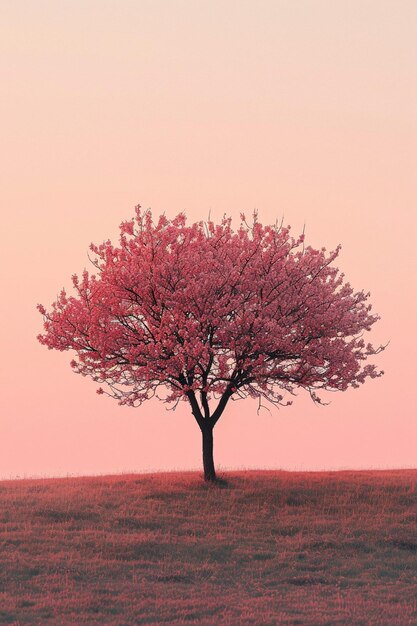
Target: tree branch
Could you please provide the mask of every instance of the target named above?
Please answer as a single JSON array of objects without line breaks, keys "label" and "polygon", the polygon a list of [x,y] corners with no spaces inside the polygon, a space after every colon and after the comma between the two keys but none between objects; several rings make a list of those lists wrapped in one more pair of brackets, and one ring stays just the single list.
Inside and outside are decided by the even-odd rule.
[{"label": "tree branch", "polygon": [[227,403],[233,392],[232,391],[230,386],[229,386],[221,397],[216,409],[210,419],[210,421],[213,427],[216,423],[222,414]]},{"label": "tree branch", "polygon": [[191,390],[186,392],[186,394],[188,398],[191,405],[192,411],[193,414],[201,430],[202,429],[204,428],[204,419],[200,410],[194,391]]}]

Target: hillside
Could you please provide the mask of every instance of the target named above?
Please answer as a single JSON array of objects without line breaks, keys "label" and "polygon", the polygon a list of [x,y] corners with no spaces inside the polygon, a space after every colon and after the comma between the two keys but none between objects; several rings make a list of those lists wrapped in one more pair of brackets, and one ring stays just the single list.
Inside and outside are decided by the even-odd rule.
[{"label": "hillside", "polygon": [[247,471],[223,473],[223,486],[205,484],[197,472],[54,479],[0,481],[0,624],[112,624],[284,625],[417,624],[417,470],[311,473],[293,473],[277,471]]}]

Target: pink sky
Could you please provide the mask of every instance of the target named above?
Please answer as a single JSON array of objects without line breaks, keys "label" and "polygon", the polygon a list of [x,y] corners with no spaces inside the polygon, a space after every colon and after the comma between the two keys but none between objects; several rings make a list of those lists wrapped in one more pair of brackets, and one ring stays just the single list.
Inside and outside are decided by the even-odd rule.
[{"label": "pink sky", "polygon": [[217,468],[327,469],[417,467],[416,369],[417,177],[417,3],[413,0],[244,1],[75,0],[71,2],[4,0],[0,6],[1,134],[1,314],[0,477],[107,473],[201,468],[200,431],[185,403],[174,413],[155,400],[138,409],[119,407],[113,399],[96,395],[93,381],[74,375],[69,365],[73,354],[49,351],[35,340],[43,325],[35,304],[49,306],[63,286],[70,287],[72,274],[90,266],[87,257],[89,243],[117,238],[119,222],[132,216],[135,203],[172,217],[183,210],[191,221],[230,214],[238,222],[239,213],[257,208],[262,222],[284,218],[297,235],[306,223],[306,241],[314,247],[343,245],[338,264],[355,289],[371,290],[371,301],[382,318],[367,337],[375,344],[391,342],[388,349],[374,360],[387,374],[355,390],[331,395],[331,406],[317,408],[302,391],[292,407],[258,413],[255,400],[230,404],[215,429],[214,455]]}]

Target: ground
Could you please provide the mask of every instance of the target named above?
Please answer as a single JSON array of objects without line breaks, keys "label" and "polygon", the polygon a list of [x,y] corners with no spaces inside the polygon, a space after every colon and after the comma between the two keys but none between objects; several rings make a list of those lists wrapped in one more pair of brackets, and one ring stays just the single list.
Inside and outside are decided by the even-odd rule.
[{"label": "ground", "polygon": [[303,473],[272,471],[221,472],[224,482],[219,485],[205,484],[199,472],[4,481],[0,483],[0,624],[87,625],[174,624],[203,625],[368,625],[416,625],[417,617],[417,470]]}]

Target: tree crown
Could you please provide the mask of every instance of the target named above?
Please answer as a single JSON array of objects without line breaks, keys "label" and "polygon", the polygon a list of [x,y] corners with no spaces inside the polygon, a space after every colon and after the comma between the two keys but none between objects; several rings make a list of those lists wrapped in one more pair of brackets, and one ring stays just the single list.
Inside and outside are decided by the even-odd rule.
[{"label": "tree crown", "polygon": [[170,220],[163,215],[154,223],[150,209],[143,212],[138,204],[134,218],[121,224],[119,247],[107,240],[98,246],[91,244],[97,274],[73,275],[72,280],[76,295],[68,296],[64,288],[48,313],[43,305],[37,305],[44,318],[44,333],[37,338],[50,349],[74,350],[77,358],[70,362],[75,371],[106,385],[106,392],[100,387],[97,392],[114,396],[121,404],[136,406],[165,388],[164,402],[200,399],[202,415],[210,417],[209,402],[214,398],[224,404],[231,397],[264,397],[277,404],[290,404],[284,400],[285,392],[293,393],[297,387],[305,388],[316,402],[320,402],[317,390],[345,390],[384,373],[364,361],[382,350],[364,342],[363,335],[380,318],[370,312],[369,293],[355,292],[333,263],[341,248],[329,253],[304,245],[304,235],[293,239],[289,227],[260,224],[255,211],[250,226],[242,213],[240,227],[233,232],[230,218],[224,217],[220,224],[199,222],[187,226],[184,213]]}]

